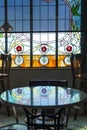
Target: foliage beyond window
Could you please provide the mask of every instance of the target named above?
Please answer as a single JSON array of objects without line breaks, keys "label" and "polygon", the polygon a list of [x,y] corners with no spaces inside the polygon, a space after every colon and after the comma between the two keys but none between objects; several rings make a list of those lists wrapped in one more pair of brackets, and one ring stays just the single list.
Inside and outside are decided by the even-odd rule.
[{"label": "foliage beyond window", "polygon": [[0,15],[0,53],[11,53],[12,55],[12,67],[30,67],[28,68],[41,67],[39,68],[45,67],[50,68],[48,67],[56,68],[61,67],[65,67],[70,65],[70,55],[72,52],[75,53],[80,53],[81,51],[81,47],[80,43],[81,39],[81,0],[0,0],[0,12],[2,12]]}]

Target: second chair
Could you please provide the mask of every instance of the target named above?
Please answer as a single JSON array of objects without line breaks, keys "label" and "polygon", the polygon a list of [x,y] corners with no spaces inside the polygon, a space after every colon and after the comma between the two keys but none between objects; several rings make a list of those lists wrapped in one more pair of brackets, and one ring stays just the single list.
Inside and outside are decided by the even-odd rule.
[{"label": "second chair", "polygon": [[[66,80],[30,80],[29,83],[29,87],[43,86],[58,86],[67,87],[68,85],[68,81]],[[55,114],[55,109],[56,108],[52,109],[48,108],[50,109],[45,109],[45,113],[49,115],[53,115],[54,112]],[[32,114],[36,114],[37,115],[41,113],[39,112],[38,114],[38,110],[34,109],[33,108]],[[46,116],[45,121],[49,122],[55,119],[51,118],[47,118]],[[63,117],[62,115],[63,119],[65,115],[65,110],[66,112],[65,108],[63,110],[62,108],[62,113]],[[67,126],[69,117],[67,116],[66,122],[64,122],[65,124],[63,125]],[[41,121],[42,121],[42,116],[39,116],[37,119]]]},{"label": "second chair", "polygon": [[[1,63],[1,67],[0,78],[1,88],[0,89],[1,91],[0,92],[2,92],[6,90],[10,89],[10,72],[12,60],[11,54],[1,54],[1,58],[0,59]],[[5,106],[6,107],[8,116],[10,116],[10,108],[7,104],[3,104],[2,100],[1,102],[1,106],[4,107]],[[18,121],[18,119],[15,107],[13,106],[12,105],[12,109],[14,113],[16,120],[17,123]]]},{"label": "second chair", "polygon": [[[87,82],[87,73],[84,73],[85,58],[85,55],[83,53],[75,54],[72,53],[71,56],[70,60],[71,62],[72,79],[72,86],[73,88],[77,88],[84,91],[85,90],[84,87],[84,83]],[[75,110],[74,119],[75,121],[77,118],[77,114],[79,109],[81,109],[81,106],[75,106],[77,105],[73,106]]]}]

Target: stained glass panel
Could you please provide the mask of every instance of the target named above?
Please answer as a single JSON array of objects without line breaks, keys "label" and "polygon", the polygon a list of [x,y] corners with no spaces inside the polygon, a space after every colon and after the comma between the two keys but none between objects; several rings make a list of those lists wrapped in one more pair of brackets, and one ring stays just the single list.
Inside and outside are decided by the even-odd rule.
[{"label": "stained glass panel", "polygon": [[[12,67],[19,67],[17,66],[22,67],[29,67],[30,65],[30,34],[28,33],[29,34],[25,33],[11,33],[13,34],[9,33],[8,36],[8,53],[11,53],[12,55]],[[1,43],[3,44],[4,35],[1,39],[2,42]],[[3,49],[2,52],[4,53]]]},{"label": "stained glass panel", "polygon": [[55,46],[56,48],[55,39],[55,33],[34,33],[33,36],[33,67],[45,67],[43,66],[48,67],[55,67],[56,64],[55,59]]},{"label": "stained glass panel", "polygon": [[0,33],[0,53],[4,53],[5,51],[5,36],[4,38],[5,34]]},{"label": "stained glass panel", "polygon": [[75,53],[80,53],[81,51],[81,47],[80,43],[81,37],[81,33],[79,32],[64,32],[66,33],[62,32],[64,33],[58,33],[58,67],[62,67],[61,66],[63,67],[71,65],[70,64],[70,55],[72,52]]}]

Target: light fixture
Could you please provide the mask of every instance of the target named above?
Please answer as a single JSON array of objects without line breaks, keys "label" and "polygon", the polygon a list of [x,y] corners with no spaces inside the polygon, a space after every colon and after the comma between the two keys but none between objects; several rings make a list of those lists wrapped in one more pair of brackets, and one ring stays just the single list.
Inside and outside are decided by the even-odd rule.
[{"label": "light fixture", "polygon": [[8,22],[4,22],[4,23],[0,28],[1,31],[6,32],[4,31],[8,32],[13,30],[13,28]]}]

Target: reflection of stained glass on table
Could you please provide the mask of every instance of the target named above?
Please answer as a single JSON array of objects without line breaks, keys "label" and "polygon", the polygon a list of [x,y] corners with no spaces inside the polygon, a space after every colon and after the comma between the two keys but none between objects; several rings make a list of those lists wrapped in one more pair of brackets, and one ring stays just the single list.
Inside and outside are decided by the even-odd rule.
[{"label": "reflection of stained glass on table", "polygon": [[5,100],[9,101],[10,103],[23,104],[21,105],[31,106],[35,106],[35,105],[39,107],[44,106],[49,106],[47,107],[53,106],[53,107],[57,105],[57,107],[63,105],[67,105],[71,104],[76,103],[87,97],[84,93],[85,92],[82,92],[78,90],[70,88],[61,87],[53,86],[38,86],[34,87],[27,87],[15,88],[11,90],[7,90],[7,91],[3,93],[2,98]]},{"label": "reflection of stained glass on table", "polygon": [[[71,98],[71,93],[69,88],[65,88],[59,87],[58,90],[58,104],[62,105],[60,104],[66,104],[70,102]],[[67,94],[67,92],[68,92],[68,93]]]},{"label": "reflection of stained glass on table", "polygon": [[76,91],[75,89],[75,92],[73,92],[71,99],[72,102],[76,102],[75,101],[79,102],[80,100],[78,90]]},{"label": "reflection of stained glass on table", "polygon": [[[15,103],[17,99],[18,103],[22,104],[20,103],[22,102],[24,104],[31,104],[31,101],[29,96],[30,94],[30,90],[27,86],[26,88],[22,89],[24,88],[17,88],[16,90],[16,88],[12,90],[12,96]],[[27,99],[26,95],[28,95],[29,99]]]},{"label": "reflection of stained glass on table", "polygon": [[[33,101],[34,101],[33,104],[36,105],[40,104],[43,105],[43,104],[46,105],[52,103],[50,104],[55,104],[55,95],[56,97],[55,93],[56,95],[55,90],[55,86],[49,86],[43,87],[45,86],[40,86],[38,87],[34,87],[33,92],[34,93],[33,96]],[[48,100],[51,98],[53,100]],[[34,100],[34,99],[35,99],[36,100]]]}]

